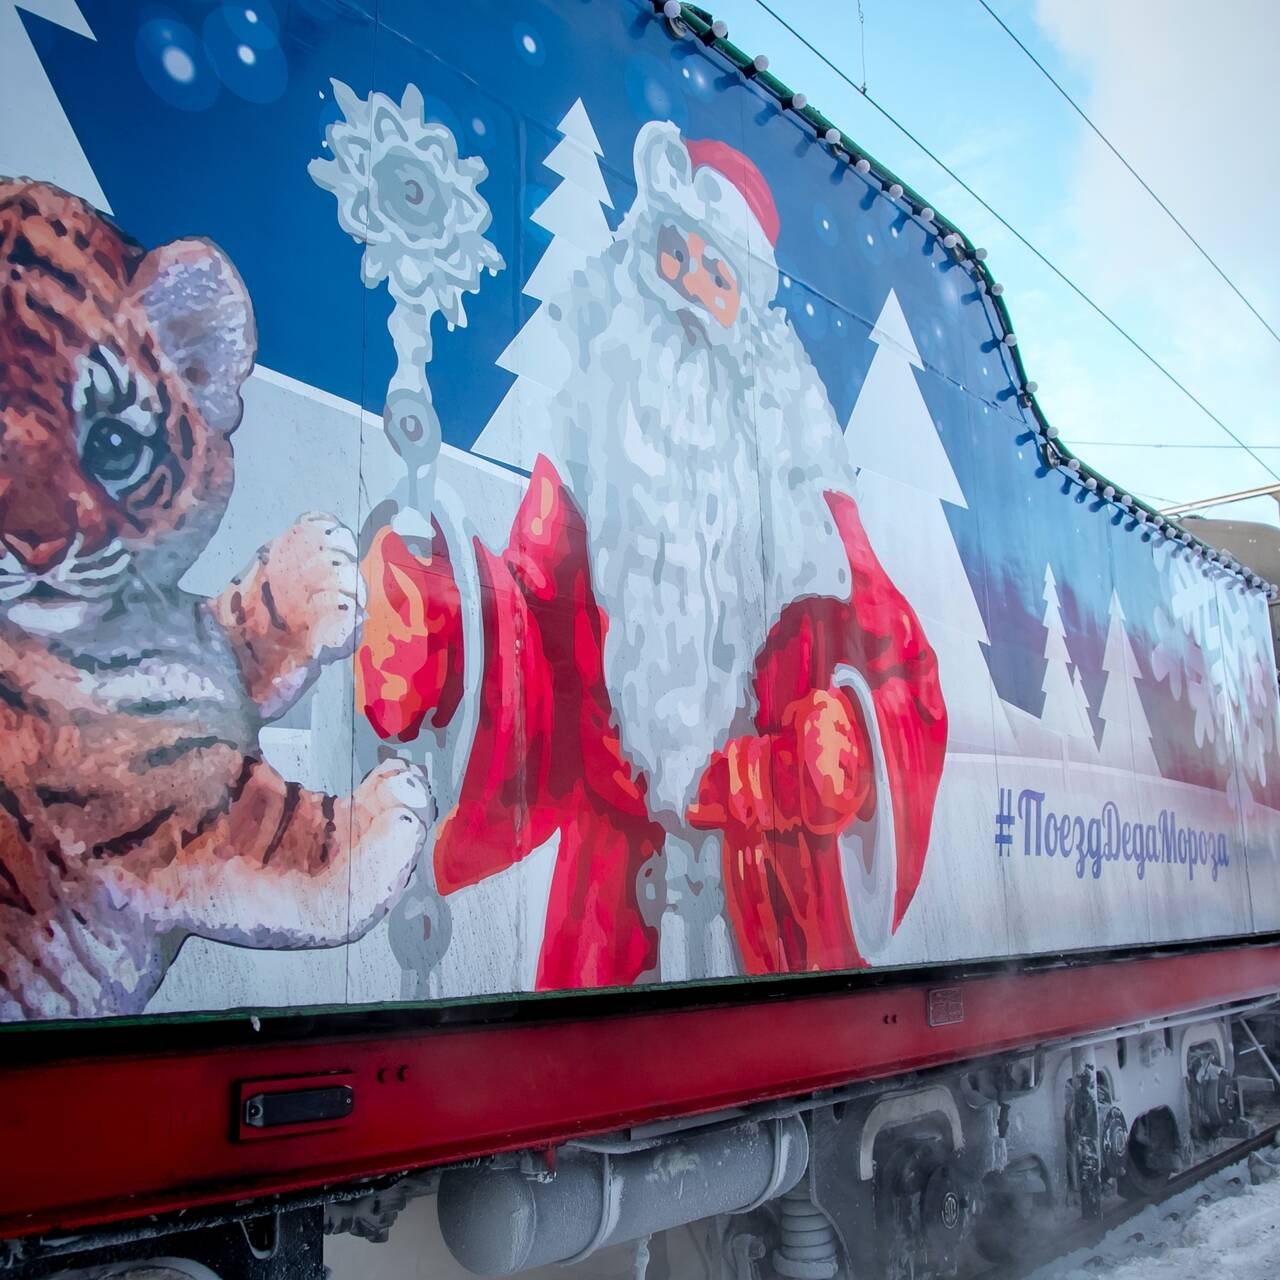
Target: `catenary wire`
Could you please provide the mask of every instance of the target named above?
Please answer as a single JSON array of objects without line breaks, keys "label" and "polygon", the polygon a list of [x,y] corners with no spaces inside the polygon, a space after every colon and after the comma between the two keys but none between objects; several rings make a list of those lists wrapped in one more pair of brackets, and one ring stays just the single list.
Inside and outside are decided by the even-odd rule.
[{"label": "catenary wire", "polygon": [[[1240,446],[1232,444],[1188,443],[1135,441],[1091,440],[1078,440],[1073,443],[1081,447],[1147,448],[1154,449],[1237,450]],[[1280,451],[1280,445],[1252,445],[1251,449],[1261,451]]]},{"label": "catenary wire", "polygon": [[1175,214],[1060,83],[985,0],[976,1],[984,9],[1031,61],[1099,139],[1163,211],[1272,337],[1280,343],[1280,335],[1258,310],[1180,219]]},{"label": "catenary wire", "polygon": [[1157,358],[1037,247],[996,210],[951,168],[868,92],[863,92],[853,79],[775,10],[767,0],[754,0],[757,4],[835,74],[857,92],[880,114],[965,191],[1031,253],[1048,268],[1191,402],[1276,480],[1280,480],[1280,475],[1245,442]]}]

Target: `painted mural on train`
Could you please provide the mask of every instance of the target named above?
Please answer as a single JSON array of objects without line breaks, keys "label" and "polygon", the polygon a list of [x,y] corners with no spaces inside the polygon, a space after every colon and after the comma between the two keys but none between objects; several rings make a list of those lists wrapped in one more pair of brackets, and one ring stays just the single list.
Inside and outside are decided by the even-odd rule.
[{"label": "painted mural on train", "polygon": [[1254,908],[1280,885],[1280,718],[1264,598],[1044,460],[989,298],[928,223],[801,129],[779,105],[637,3],[478,2],[442,28],[408,2],[367,7],[335,0],[155,5],[6,1],[0,16],[0,1019],[16,1020],[430,999],[795,973],[1260,931],[1280,924]]}]

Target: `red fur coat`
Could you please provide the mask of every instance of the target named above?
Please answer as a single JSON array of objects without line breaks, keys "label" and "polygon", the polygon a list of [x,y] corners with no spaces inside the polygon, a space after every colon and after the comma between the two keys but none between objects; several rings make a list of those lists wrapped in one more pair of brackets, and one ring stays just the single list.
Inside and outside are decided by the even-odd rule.
[{"label": "red fur coat", "polygon": [[[507,549],[494,555],[476,540],[484,653],[464,653],[462,603],[450,548],[437,527],[429,555],[415,555],[392,529],[379,531],[364,565],[371,600],[357,664],[358,704],[380,737],[413,740],[426,722],[444,728],[460,706],[465,663],[482,663],[478,722],[457,802],[439,826],[434,852],[437,887],[445,895],[503,870],[560,832],[537,978],[539,989],[626,985],[657,964],[657,920],[643,912],[647,878],[660,876],[664,829],[649,816],[645,780],[623,755],[603,671],[603,648],[608,619],[593,595],[585,520],[552,464],[540,458],[516,517]],[[892,924],[896,929],[920,881],[946,742],[946,718],[934,656],[914,612],[880,567],[849,496],[826,494],[851,570],[851,596],[798,598],[783,609],[754,663],[755,735],[731,740],[708,761],[686,818],[691,827],[721,831],[724,900],[743,968],[751,974],[850,968],[863,963],[851,925],[837,841],[849,824],[874,820],[878,806],[890,806],[897,862]],[[832,684],[838,663],[854,667],[871,691],[888,794],[876,794],[871,737],[856,699]]]}]

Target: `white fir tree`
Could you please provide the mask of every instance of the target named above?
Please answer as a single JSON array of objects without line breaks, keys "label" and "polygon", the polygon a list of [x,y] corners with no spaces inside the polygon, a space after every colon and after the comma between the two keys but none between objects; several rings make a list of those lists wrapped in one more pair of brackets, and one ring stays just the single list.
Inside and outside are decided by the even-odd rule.
[{"label": "white fir tree", "polygon": [[1051,567],[1046,564],[1044,593],[1045,607],[1043,623],[1047,633],[1045,647],[1046,670],[1042,687],[1045,696],[1040,718],[1042,726],[1076,743],[1093,746],[1094,738],[1087,700],[1077,666],[1073,676],[1071,656],[1067,647],[1056,583]]},{"label": "white fir tree", "polygon": [[[42,179],[79,196],[104,213],[112,210],[29,34],[19,10],[24,9],[51,24],[91,41],[97,39],[75,0],[0,0],[0,174]],[[101,19],[110,26],[115,14]]]},{"label": "white fir tree", "polygon": [[1090,712],[1090,704],[1083,684],[1080,665],[1076,664],[1072,673],[1072,685],[1080,727],[1080,736],[1091,739],[1095,737],[1093,724]]},{"label": "white fir tree", "polygon": [[936,657],[949,720],[948,745],[950,750],[1009,751],[1015,746],[1002,702],[997,698],[983,649],[989,638],[943,506],[968,507],[915,375],[923,365],[896,294],[891,289],[870,337],[877,348],[846,429],[845,438],[852,463],[860,469],[857,497],[860,516],[873,547],[887,573],[919,615]]},{"label": "white fir tree", "polygon": [[548,303],[567,287],[574,271],[609,246],[613,236],[603,209],[613,207],[600,167],[602,149],[580,97],[557,126],[561,139],[542,163],[562,180],[530,218],[553,237],[524,286],[523,293],[541,303],[498,358],[497,365],[517,377],[473,446],[473,452],[531,470],[539,453],[551,450],[547,406],[569,372],[569,353],[557,336]]},{"label": "white fir tree", "polygon": [[1107,678],[1099,710],[1104,726],[1101,742],[1101,755],[1104,762],[1142,774],[1158,776],[1160,772],[1151,741],[1152,736],[1137,683],[1140,678],[1135,654],[1125,626],[1125,619],[1117,594],[1112,591],[1109,624],[1103,663]]}]

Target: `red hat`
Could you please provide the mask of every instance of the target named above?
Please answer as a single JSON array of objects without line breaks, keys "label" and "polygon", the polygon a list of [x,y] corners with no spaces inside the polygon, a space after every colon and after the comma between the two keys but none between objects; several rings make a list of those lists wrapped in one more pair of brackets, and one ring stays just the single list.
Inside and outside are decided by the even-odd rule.
[{"label": "red hat", "polygon": [[713,139],[686,140],[686,146],[694,171],[704,166],[716,170],[739,190],[761,227],[770,245],[776,247],[780,226],[780,218],[766,179],[755,164],[747,156],[727,143]]}]

